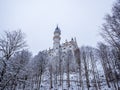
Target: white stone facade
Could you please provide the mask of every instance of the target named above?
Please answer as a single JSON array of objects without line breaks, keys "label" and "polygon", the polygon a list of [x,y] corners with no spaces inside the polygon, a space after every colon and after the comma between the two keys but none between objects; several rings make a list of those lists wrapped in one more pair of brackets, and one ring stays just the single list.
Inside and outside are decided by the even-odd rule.
[{"label": "white stone facade", "polygon": [[74,57],[74,49],[75,51],[78,47],[77,42],[75,37],[73,40],[73,38],[69,41],[66,40],[65,43],[60,44],[61,36],[60,38],[61,32],[61,31],[58,26],[57,26],[54,32],[53,41],[53,47],[51,50],[50,47],[48,51],[47,49],[47,52],[49,56],[49,57],[53,58],[51,57],[59,56],[60,52],[62,54],[66,54],[68,50],[71,50]]}]

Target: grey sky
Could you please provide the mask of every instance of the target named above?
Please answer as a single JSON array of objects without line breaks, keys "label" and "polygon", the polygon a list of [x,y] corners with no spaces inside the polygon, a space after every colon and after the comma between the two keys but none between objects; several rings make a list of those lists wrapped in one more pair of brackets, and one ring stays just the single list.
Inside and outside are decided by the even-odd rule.
[{"label": "grey sky", "polygon": [[53,33],[57,24],[58,24],[60,28],[62,33],[61,37],[61,42],[64,42],[66,38],[70,41],[71,37],[76,37],[79,46],[85,45],[96,46],[97,41],[100,41],[101,39],[99,35],[100,27],[104,20],[103,19],[106,13],[110,13],[111,8],[114,1],[115,0],[0,0],[0,33],[4,30],[14,30],[21,29],[26,35],[27,42],[30,50],[35,54],[39,51],[42,50],[47,49],[53,45]]}]

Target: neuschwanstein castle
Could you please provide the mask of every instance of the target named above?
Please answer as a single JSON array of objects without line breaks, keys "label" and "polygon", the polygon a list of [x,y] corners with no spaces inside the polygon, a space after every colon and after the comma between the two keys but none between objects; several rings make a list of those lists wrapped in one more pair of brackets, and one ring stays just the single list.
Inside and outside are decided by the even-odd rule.
[{"label": "neuschwanstein castle", "polygon": [[50,58],[52,58],[56,56],[59,56],[60,54],[64,55],[63,54],[65,55],[69,49],[70,51],[71,49],[73,56],[75,56],[74,53],[74,52],[78,47],[77,42],[75,37],[73,40],[73,38],[69,41],[66,40],[65,43],[60,44],[61,36],[60,38],[61,32],[61,31],[59,27],[57,26],[55,29],[53,39],[53,48],[48,50],[47,52]]}]

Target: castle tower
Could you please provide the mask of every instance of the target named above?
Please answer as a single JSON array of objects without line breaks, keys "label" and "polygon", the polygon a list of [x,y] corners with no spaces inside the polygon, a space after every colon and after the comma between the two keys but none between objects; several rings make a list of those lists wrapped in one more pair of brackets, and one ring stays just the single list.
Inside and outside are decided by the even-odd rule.
[{"label": "castle tower", "polygon": [[58,26],[57,26],[54,32],[53,43],[53,49],[55,50],[59,49],[60,45],[60,41],[61,37],[60,38],[61,32]]}]

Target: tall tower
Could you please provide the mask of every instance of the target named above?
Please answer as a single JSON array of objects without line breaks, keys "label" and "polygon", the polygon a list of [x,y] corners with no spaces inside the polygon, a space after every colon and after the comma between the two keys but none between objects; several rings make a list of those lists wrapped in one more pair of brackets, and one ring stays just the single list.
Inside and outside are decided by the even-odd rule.
[{"label": "tall tower", "polygon": [[60,45],[60,41],[61,39],[60,34],[61,36],[61,31],[58,26],[57,26],[54,32],[53,43],[53,49],[55,50],[59,49]]}]

